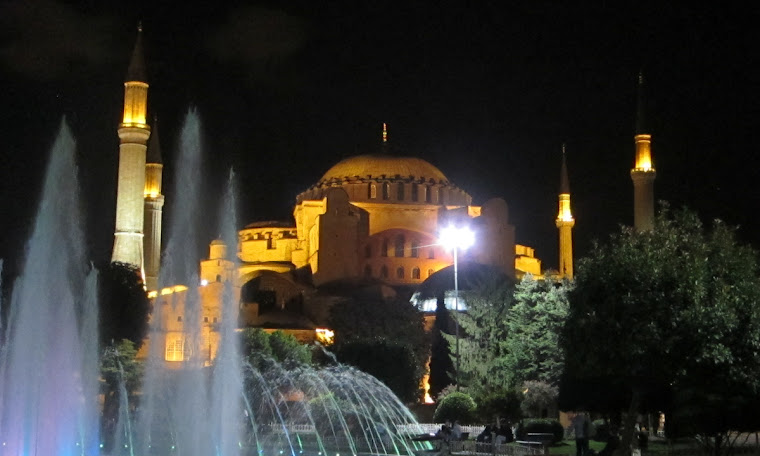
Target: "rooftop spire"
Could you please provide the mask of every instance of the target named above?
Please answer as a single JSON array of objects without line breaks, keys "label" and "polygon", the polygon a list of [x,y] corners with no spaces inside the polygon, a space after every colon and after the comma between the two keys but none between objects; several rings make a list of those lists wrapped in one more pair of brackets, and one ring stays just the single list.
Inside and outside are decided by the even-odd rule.
[{"label": "rooftop spire", "polygon": [[637,109],[636,116],[635,135],[652,133],[648,131],[648,126],[646,122],[646,102],[644,90],[644,78],[643,73],[640,69],[637,80]]},{"label": "rooftop spire", "polygon": [[385,155],[389,154],[390,153],[388,143],[388,138],[387,125],[384,121],[382,125],[381,148],[381,153]]},{"label": "rooftop spire", "polygon": [[158,124],[157,117],[154,116],[149,143],[147,149],[146,163],[162,164],[162,157],[159,138],[158,131]]},{"label": "rooftop spire", "polygon": [[147,82],[145,63],[143,55],[142,34],[143,30],[142,23],[138,21],[137,30],[137,38],[128,69],[125,82],[136,81],[143,82]]},{"label": "rooftop spire", "polygon": [[566,157],[566,147],[564,142],[562,145],[562,159],[561,168],[560,183],[559,194],[569,194],[570,192],[569,180],[567,168]]}]

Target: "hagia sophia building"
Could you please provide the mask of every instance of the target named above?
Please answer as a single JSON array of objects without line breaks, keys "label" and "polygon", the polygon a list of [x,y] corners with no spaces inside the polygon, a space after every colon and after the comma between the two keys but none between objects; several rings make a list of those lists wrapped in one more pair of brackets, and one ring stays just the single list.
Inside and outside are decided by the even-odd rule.
[{"label": "hagia sophia building", "polygon": [[[120,138],[115,233],[112,261],[129,264],[143,271],[147,290],[161,310],[160,337],[150,341],[150,345],[160,344],[168,364],[180,365],[191,353],[202,353],[206,364],[211,362],[217,351],[222,296],[226,282],[231,282],[240,301],[240,325],[285,330],[305,341],[328,339],[327,316],[332,299],[317,291],[326,284],[345,283],[372,286],[382,295],[393,295],[395,288],[413,289],[438,272],[452,265],[455,258],[437,241],[443,226],[468,224],[481,240],[458,259],[491,267],[517,279],[528,273],[542,278],[541,261],[534,256],[534,248],[515,244],[515,227],[510,223],[507,203],[499,197],[475,205],[466,190],[456,186],[435,165],[418,158],[382,153],[349,157],[330,167],[313,185],[297,195],[293,213],[294,223],[258,222],[247,225],[238,232],[238,246],[228,246],[218,239],[210,242],[208,258],[200,261],[201,343],[204,348],[198,351],[186,346],[187,320],[183,321],[187,284],[158,290],[163,206],[161,156],[158,135],[147,123],[148,85],[140,31],[126,76],[123,119],[117,130]],[[635,228],[650,229],[653,218],[653,183],[655,175],[649,146],[651,137],[636,128],[636,163],[631,172],[635,194]],[[558,197],[559,269],[551,275],[573,278],[572,231],[575,222],[571,212],[568,173],[563,149]],[[384,124],[380,152],[387,149],[388,139]],[[236,248],[236,262],[227,255],[229,248]]]}]

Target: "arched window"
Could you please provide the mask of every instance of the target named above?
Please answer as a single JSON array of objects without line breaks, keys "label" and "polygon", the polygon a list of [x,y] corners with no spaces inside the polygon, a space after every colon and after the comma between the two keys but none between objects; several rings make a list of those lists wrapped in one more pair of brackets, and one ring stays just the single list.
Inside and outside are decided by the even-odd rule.
[{"label": "arched window", "polygon": [[390,184],[388,183],[383,183],[382,191],[383,195],[383,200],[388,200],[390,197]]},{"label": "arched window", "polygon": [[178,316],[177,318],[177,322],[182,322],[182,316]]},{"label": "arched window", "polygon": [[431,248],[428,248],[428,259],[434,259],[435,257],[435,252],[433,247],[429,247]]},{"label": "arched window", "polygon": [[423,187],[423,188],[425,195],[425,202],[427,203],[431,203],[432,201],[432,188],[427,186]]},{"label": "arched window", "polygon": [[434,272],[433,269],[428,269],[427,274],[428,277],[432,276]]},{"label": "arched window", "polygon": [[414,183],[413,185],[412,183],[411,194],[411,198],[413,202],[418,202],[419,192],[418,184]]},{"label": "arched window", "polygon": [[383,265],[381,269],[381,278],[386,279],[388,278],[388,270],[387,266]]},{"label": "arched window", "polygon": [[398,267],[396,273],[397,279],[403,279],[404,277],[404,268],[402,267]]},{"label": "arched window", "polygon": [[404,255],[405,239],[403,235],[399,235],[396,237],[395,244],[395,256],[398,257],[404,257]]},{"label": "arched window", "polygon": [[216,282],[222,282],[222,276],[219,274],[217,274],[216,277]]},{"label": "arched window", "polygon": [[411,241],[411,257],[416,258],[420,257],[419,256],[419,242],[416,238]]},{"label": "arched window", "polygon": [[404,186],[406,185],[402,182],[397,184],[397,198],[399,201],[403,201],[405,197],[404,190]]},{"label": "arched window", "polygon": [[372,183],[370,184],[369,185],[369,193],[368,195],[370,199],[376,199],[377,197],[377,189],[376,184]]},{"label": "arched window", "polygon": [[372,270],[370,265],[366,265],[364,269],[364,275],[367,277],[371,277],[372,273]]},{"label": "arched window", "polygon": [[383,257],[387,257],[388,255],[389,244],[387,239],[383,239],[381,251],[381,256]]},{"label": "arched window", "polygon": [[365,246],[365,256],[366,258],[370,258],[371,256],[371,244],[370,246],[369,244]]},{"label": "arched window", "polygon": [[420,269],[417,267],[415,267],[412,272],[412,279],[416,279],[419,280],[420,278]]},{"label": "arched window", "polygon": [[184,337],[180,335],[181,336],[173,336],[169,337],[166,344],[165,357],[165,361],[182,361],[186,358],[189,357],[189,353],[186,352]]}]

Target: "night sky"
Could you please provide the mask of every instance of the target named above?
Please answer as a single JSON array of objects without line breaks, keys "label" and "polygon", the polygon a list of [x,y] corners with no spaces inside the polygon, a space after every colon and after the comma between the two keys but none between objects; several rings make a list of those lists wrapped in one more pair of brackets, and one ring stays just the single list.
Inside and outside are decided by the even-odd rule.
[{"label": "night sky", "polygon": [[759,103],[757,8],[743,10],[714,5],[680,7],[674,2],[630,3],[594,1],[579,9],[570,2],[344,2],[122,2],[30,0],[0,3],[0,132],[0,257],[6,258],[6,276],[14,272],[37,205],[44,166],[60,120],[65,115],[76,137],[92,258],[97,262],[108,261],[113,237],[118,147],[116,130],[122,109],[124,77],[136,36],[136,23],[142,19],[149,84],[150,117],[157,116],[165,163],[165,233],[171,232],[172,178],[181,121],[190,106],[196,106],[202,119],[207,173],[202,184],[205,210],[197,217],[206,236],[200,251],[217,233],[217,206],[229,167],[235,168],[241,191],[240,225],[263,220],[290,220],[296,195],[317,181],[327,169],[342,158],[376,150],[382,122],[387,122],[394,154],[422,157],[440,168],[452,182],[469,192],[477,205],[494,196],[506,199],[519,242],[535,247],[545,267],[557,268],[556,216],[561,144],[566,142],[572,197],[576,258],[587,252],[593,238],[602,239],[632,221],[633,132],[638,71],[645,72],[656,176],[655,198],[697,210],[705,222],[717,217],[740,227],[740,238],[760,248],[760,194],[757,168]]}]

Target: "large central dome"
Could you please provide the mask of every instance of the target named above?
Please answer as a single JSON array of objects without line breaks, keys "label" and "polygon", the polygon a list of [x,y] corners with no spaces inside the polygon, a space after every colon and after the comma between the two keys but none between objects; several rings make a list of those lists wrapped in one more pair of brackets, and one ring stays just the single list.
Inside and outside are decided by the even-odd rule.
[{"label": "large central dome", "polygon": [[422,159],[411,157],[402,157],[386,155],[361,155],[344,159],[329,169],[320,180],[318,184],[333,181],[339,181],[356,178],[369,179],[387,178],[392,179],[397,176],[404,179],[411,178],[422,181],[433,181],[437,183],[448,183],[448,179],[437,167]]}]

